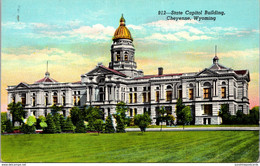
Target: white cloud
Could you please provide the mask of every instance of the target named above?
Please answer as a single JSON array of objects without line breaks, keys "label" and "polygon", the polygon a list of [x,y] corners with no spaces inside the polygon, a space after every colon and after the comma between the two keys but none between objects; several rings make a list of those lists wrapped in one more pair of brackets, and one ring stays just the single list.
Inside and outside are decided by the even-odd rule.
[{"label": "white cloud", "polygon": [[25,23],[23,22],[3,22],[2,25],[4,27],[12,29],[23,29],[29,26]]},{"label": "white cloud", "polygon": [[88,38],[97,40],[100,39],[107,39],[112,38],[112,36],[115,30],[113,27],[109,26],[106,27],[101,24],[96,24],[92,26],[83,26],[77,29],[72,29],[74,30],[65,32],[65,34],[69,34],[73,36],[77,35],[76,36]]},{"label": "white cloud", "polygon": [[143,28],[144,27],[140,26],[129,24],[131,25],[127,25],[128,28],[135,30],[142,30]]},{"label": "white cloud", "polygon": [[197,35],[190,35],[190,33],[185,31],[183,31],[175,33],[175,35],[181,38],[183,38],[189,41],[200,40],[204,40],[213,39],[212,37],[204,35],[199,35],[201,36]]},{"label": "white cloud", "polygon": [[155,33],[150,36],[143,38],[146,40],[154,40],[169,41],[180,41],[180,39],[178,39],[175,35],[171,34],[165,34]]}]

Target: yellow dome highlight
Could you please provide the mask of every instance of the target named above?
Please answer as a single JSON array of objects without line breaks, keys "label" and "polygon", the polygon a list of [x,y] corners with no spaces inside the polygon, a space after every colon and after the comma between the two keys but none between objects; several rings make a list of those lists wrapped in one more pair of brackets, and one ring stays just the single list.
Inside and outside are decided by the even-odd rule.
[{"label": "yellow dome highlight", "polygon": [[123,16],[123,14],[120,19],[120,24],[119,26],[116,30],[113,37],[113,40],[118,39],[128,39],[133,40],[131,36],[131,34],[127,27],[125,25],[125,20]]}]

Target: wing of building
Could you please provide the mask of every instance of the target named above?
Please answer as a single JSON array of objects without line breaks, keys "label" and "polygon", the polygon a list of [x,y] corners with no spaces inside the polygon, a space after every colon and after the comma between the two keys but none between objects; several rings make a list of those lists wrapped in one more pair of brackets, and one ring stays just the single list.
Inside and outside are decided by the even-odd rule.
[{"label": "wing of building", "polygon": [[45,77],[32,84],[28,84],[23,82],[14,86],[8,86],[8,103],[21,101],[28,115],[33,114],[37,117],[41,115],[45,116],[51,112],[50,106],[54,105],[63,105],[63,112],[64,116],[68,116],[71,108],[75,106],[83,107],[87,105],[98,106],[104,111],[104,118],[109,114],[115,113],[116,104],[121,101],[125,102],[129,108],[128,114],[131,118],[136,114],[149,113],[153,120],[152,124],[156,123],[155,117],[157,116],[156,109],[163,106],[176,117],[175,112],[176,103],[178,98],[182,98],[184,104],[190,106],[194,124],[221,124],[221,119],[218,115],[220,108],[222,104],[228,104],[230,113],[233,115],[239,110],[243,110],[247,115],[249,111],[248,86],[250,76],[248,70],[234,70],[224,66],[219,63],[219,58],[215,56],[211,65],[208,67],[199,72],[163,74],[163,68],[158,68],[158,74],[152,75],[144,75],[142,70],[138,70],[135,60],[135,49],[133,43],[133,39],[130,32],[125,25],[125,20],[122,15],[120,21],[120,25],[116,30],[113,37],[113,42],[111,46],[111,61],[107,67],[99,63],[93,70],[81,75],[81,81],[70,83],[61,83],[50,77],[50,73],[46,71]]}]

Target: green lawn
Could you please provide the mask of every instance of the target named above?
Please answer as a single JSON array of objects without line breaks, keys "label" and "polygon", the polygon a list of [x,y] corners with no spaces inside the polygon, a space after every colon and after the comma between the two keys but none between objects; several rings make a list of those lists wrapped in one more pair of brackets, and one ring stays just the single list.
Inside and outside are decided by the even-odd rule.
[{"label": "green lawn", "polygon": [[7,162],[256,162],[258,158],[259,138],[259,131],[175,131],[173,132],[147,132],[143,134],[139,132],[134,132],[110,134],[102,134],[98,135],[94,133],[84,134],[42,134],[20,135],[1,135],[1,149],[2,161]]},{"label": "green lawn", "polygon": [[[209,127],[259,127],[259,125],[185,125],[185,128],[197,128],[206,127],[204,128]],[[162,125],[162,128],[183,128],[183,126],[182,125],[170,126]],[[159,125],[152,125],[148,126],[148,128],[161,128],[161,126]],[[137,126],[128,126],[130,127],[126,127],[129,128],[140,128]]]}]

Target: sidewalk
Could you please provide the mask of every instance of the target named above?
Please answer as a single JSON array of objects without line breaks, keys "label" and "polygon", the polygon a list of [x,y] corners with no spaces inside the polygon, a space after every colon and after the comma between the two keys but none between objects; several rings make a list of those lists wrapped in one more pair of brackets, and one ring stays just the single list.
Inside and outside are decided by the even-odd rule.
[{"label": "sidewalk", "polygon": [[[260,131],[260,127],[201,127],[195,128],[195,127],[193,128],[185,127],[184,130],[182,129],[184,128],[162,128],[162,131],[256,131]],[[127,127],[126,132],[139,131],[140,131],[140,128],[128,128]],[[147,128],[146,131],[160,131],[161,128]]]}]

